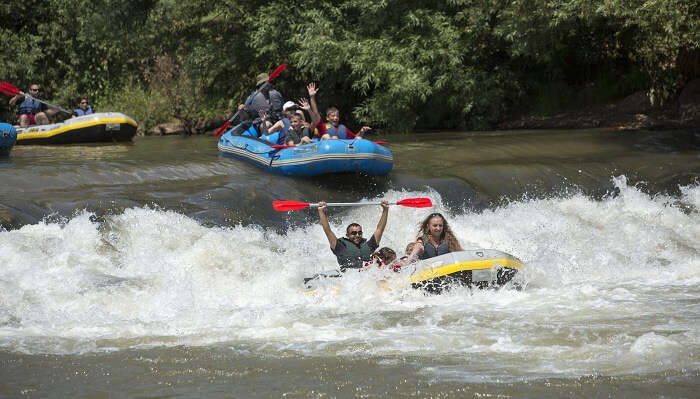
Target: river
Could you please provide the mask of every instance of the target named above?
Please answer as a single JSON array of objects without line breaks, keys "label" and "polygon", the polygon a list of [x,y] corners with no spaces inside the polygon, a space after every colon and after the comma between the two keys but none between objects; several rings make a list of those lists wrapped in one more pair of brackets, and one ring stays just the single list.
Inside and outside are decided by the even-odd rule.
[{"label": "river", "polygon": [[[138,137],[129,144],[68,146],[17,146],[0,164],[0,397],[153,398],[198,397],[275,397],[298,398],[355,397],[538,397],[696,397],[700,385],[700,131],[560,131],[438,132],[370,137],[387,142],[394,155],[394,170],[387,176],[371,178],[352,175],[299,179],[266,174],[257,167],[219,156],[212,137]],[[381,272],[352,273],[342,278],[342,288],[303,293],[302,278],[335,265],[314,209],[280,214],[270,207],[273,199],[340,202],[385,199],[393,201],[419,196],[433,199],[433,209],[392,206],[382,244],[400,250],[415,237],[419,221],[432,211],[443,212],[464,248],[495,248],[519,257],[525,264],[517,277],[522,289],[480,290],[459,287],[439,296],[399,286],[378,288]],[[338,234],[352,221],[373,232],[382,210],[379,206],[328,209],[331,225]]]}]

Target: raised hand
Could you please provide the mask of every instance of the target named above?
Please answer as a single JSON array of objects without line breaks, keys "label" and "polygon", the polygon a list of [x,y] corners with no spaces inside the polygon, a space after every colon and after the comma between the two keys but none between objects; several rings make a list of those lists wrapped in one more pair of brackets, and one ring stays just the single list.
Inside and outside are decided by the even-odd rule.
[{"label": "raised hand", "polygon": [[307,90],[310,97],[313,97],[318,93],[318,89],[315,83],[313,82],[312,82],[307,85]]},{"label": "raised hand", "polygon": [[363,126],[360,130],[356,135],[360,137],[362,137],[367,131],[371,130],[371,127],[367,126]]},{"label": "raised hand", "polygon": [[306,110],[310,110],[311,108],[311,106],[306,98],[302,98],[298,100],[298,103],[301,108]]}]

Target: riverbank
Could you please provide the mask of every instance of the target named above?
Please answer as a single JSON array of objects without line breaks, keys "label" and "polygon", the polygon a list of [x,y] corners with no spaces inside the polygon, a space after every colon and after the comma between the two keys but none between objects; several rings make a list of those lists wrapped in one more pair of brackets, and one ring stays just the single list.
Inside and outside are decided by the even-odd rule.
[{"label": "riverbank", "polygon": [[[700,128],[700,79],[696,79],[688,84],[676,99],[663,107],[653,107],[646,92],[639,91],[613,103],[589,106],[578,110],[571,110],[548,115],[541,115],[529,113],[510,116],[495,126],[495,130],[542,129],[575,129],[608,128],[620,130],[670,130]],[[205,134],[213,131],[225,123],[226,117],[200,118],[192,121],[190,126],[175,122],[160,124],[147,130],[144,135],[173,135]]]},{"label": "riverbank", "polygon": [[667,130],[700,128],[700,79],[692,81],[688,84],[677,99],[663,107],[656,107],[652,106],[646,93],[640,91],[626,97],[619,101],[608,104],[588,107],[550,115],[535,115],[531,114],[514,116],[498,124],[497,128],[502,130],[525,129],[571,129],[594,128],[611,128],[621,130]]}]

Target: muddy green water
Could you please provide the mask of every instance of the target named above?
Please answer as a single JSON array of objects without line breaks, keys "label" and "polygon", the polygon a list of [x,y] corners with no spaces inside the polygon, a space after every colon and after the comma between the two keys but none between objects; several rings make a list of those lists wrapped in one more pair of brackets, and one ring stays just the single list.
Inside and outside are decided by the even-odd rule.
[{"label": "muddy green water", "polygon": [[[394,170],[387,176],[372,178],[350,175],[300,179],[269,175],[253,166],[220,156],[211,137],[137,137],[130,145],[20,146],[0,162],[0,361],[0,397],[17,398],[223,398],[276,397],[295,398],[630,397],[697,397],[700,385],[700,131],[625,132],[586,130],[582,131],[444,132],[382,137],[394,154]],[[428,212],[445,213],[464,248],[495,248],[518,256],[525,264],[519,278],[524,288],[484,291],[459,288],[437,297],[407,288],[377,289],[377,272],[344,276],[340,294],[333,289],[304,295],[302,278],[335,265],[314,211],[279,213],[270,208],[274,199],[347,202],[383,198],[394,200],[417,196],[431,197],[433,209],[392,208],[382,244],[400,249],[415,236],[417,224]],[[356,220],[371,231],[379,218],[379,206],[328,210],[335,231]]]}]

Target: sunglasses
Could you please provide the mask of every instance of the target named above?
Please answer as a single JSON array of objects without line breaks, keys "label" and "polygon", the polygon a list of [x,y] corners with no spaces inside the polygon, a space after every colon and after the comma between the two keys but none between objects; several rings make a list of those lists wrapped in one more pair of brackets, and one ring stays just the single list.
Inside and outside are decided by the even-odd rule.
[{"label": "sunglasses", "polygon": [[87,104],[87,102],[83,101],[84,102],[80,102],[80,104]]},{"label": "sunglasses", "polygon": [[358,230],[360,231],[352,231],[348,233],[349,235],[353,236],[358,235],[362,236],[363,233],[362,230]]},{"label": "sunglasses", "polygon": [[38,92],[41,90],[37,88],[36,89],[34,88],[30,88],[30,91]]}]

